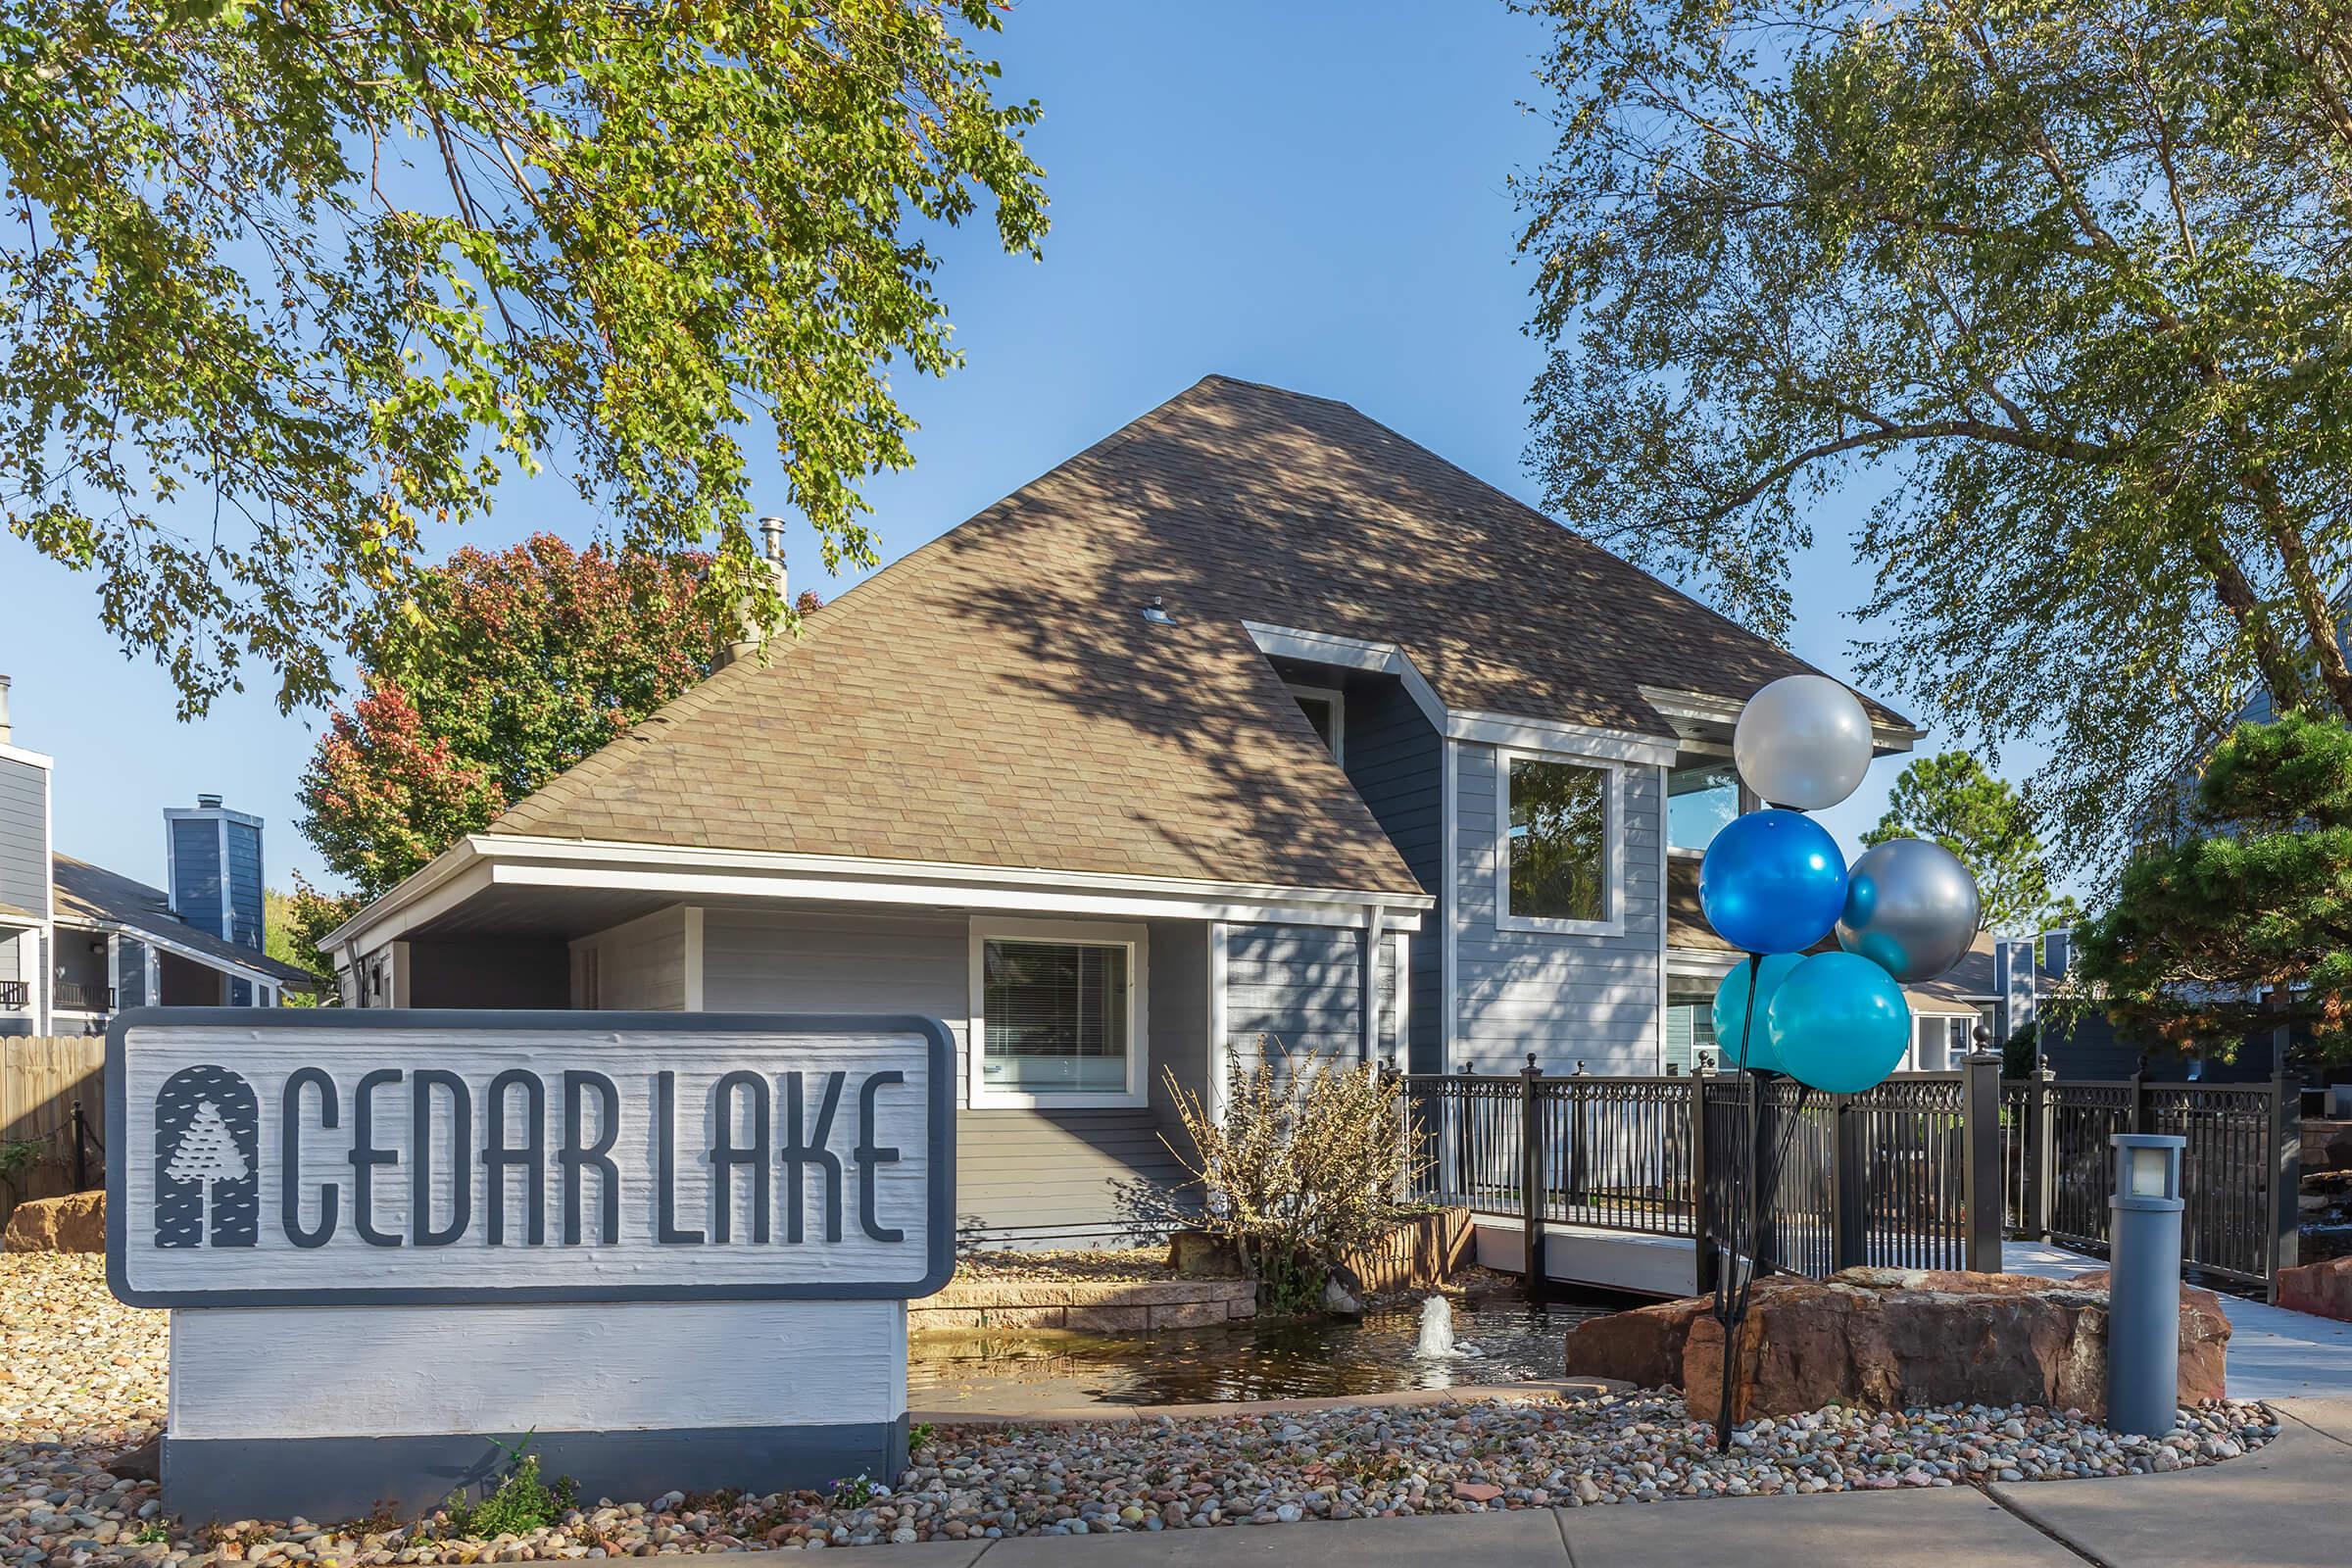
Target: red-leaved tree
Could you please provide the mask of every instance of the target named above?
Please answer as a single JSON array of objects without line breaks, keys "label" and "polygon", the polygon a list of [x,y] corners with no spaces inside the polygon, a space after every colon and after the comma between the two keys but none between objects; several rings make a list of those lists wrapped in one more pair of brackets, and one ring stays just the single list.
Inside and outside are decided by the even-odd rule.
[{"label": "red-leaved tree", "polygon": [[[739,632],[735,615],[714,609],[703,589],[711,559],[702,552],[662,556],[573,547],[544,532],[499,554],[464,548],[427,576],[415,615],[370,625],[361,698],[333,713],[301,782],[302,829],[330,868],[371,899],[700,679]],[[803,593],[798,609],[816,609],[817,595]]]}]

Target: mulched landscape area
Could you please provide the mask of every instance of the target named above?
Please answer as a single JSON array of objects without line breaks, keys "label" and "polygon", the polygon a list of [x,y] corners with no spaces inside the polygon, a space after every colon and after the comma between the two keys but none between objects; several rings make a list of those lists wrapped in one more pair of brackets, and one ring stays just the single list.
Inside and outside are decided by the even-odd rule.
[{"label": "mulched landscape area", "polygon": [[2162,1471],[2215,1463],[2270,1442],[2278,1425],[2259,1403],[2212,1404],[2164,1441],[2119,1438],[2079,1418],[2032,1407],[1955,1407],[1886,1415],[1836,1409],[1741,1428],[1732,1455],[1716,1457],[1705,1426],[1688,1420],[1679,1396],[1647,1393],[1568,1404],[1513,1399],[1409,1407],[1359,1407],[1039,1428],[990,1427],[919,1433],[914,1468],[895,1485],[852,1480],[832,1493],[691,1499],[678,1495],[570,1509],[551,1528],[485,1541],[445,1539],[428,1521],[338,1526],[243,1522],[197,1530],[162,1520],[154,1484],[114,1477],[107,1461],[158,1432],[165,1412],[166,1314],[123,1307],[106,1292],[102,1258],[78,1255],[0,1255],[0,1563],[211,1568],[218,1562],[305,1564],[478,1563],[1023,1535],[1095,1533],[1763,1494],[1932,1487]]}]

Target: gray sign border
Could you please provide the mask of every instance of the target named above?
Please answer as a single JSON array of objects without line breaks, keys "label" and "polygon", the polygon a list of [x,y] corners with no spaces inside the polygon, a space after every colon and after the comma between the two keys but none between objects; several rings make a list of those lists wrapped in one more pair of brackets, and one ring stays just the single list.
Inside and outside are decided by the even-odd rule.
[{"label": "gray sign border", "polygon": [[[125,1304],[140,1307],[204,1307],[805,1299],[910,1299],[935,1294],[953,1277],[956,1259],[954,1215],[956,1044],[942,1020],[917,1014],[801,1014],[462,1009],[266,1009],[181,1006],[137,1008],[117,1015],[105,1035],[107,1189],[118,1198],[107,1204],[107,1274],[110,1290]],[[129,1214],[120,1196],[126,1193],[127,1120],[125,1035],[131,1029],[176,1026],[264,1030],[303,1028],[318,1030],[428,1029],[511,1032],[847,1035],[919,1034],[929,1045],[928,1267],[919,1281],[701,1285],[412,1287],[295,1290],[132,1290],[125,1277]]]}]

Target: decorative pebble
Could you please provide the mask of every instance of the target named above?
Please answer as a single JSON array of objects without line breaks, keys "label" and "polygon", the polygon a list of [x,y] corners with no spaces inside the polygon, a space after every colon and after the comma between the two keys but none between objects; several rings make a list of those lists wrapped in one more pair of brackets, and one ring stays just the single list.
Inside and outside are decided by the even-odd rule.
[{"label": "decorative pebble", "polygon": [[931,1435],[906,1473],[857,1501],[823,1493],[596,1502],[542,1530],[491,1542],[448,1540],[411,1521],[235,1523],[195,1532],[162,1514],[155,1485],[109,1474],[107,1461],[158,1434],[166,1412],[167,1314],[124,1307],[106,1291],[102,1257],[0,1254],[0,1568],[371,1568],[625,1556],[1167,1530],[1778,1493],[1810,1494],[2178,1471],[2227,1461],[2276,1437],[2278,1420],[2259,1403],[2229,1402],[2183,1410],[2180,1426],[2161,1440],[2114,1435],[2078,1414],[2029,1406],[1946,1406],[1891,1413],[1835,1408],[1744,1424],[1729,1456],[1716,1455],[1709,1426],[1690,1420],[1678,1394],[1645,1392],[1570,1403],[1495,1398],[1475,1403],[1275,1411],[1119,1426],[945,1428]]}]

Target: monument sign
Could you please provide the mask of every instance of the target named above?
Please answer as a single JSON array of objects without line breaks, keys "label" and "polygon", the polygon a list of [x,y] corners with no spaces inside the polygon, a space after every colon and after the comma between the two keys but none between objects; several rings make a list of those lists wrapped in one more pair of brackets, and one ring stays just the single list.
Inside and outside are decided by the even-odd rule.
[{"label": "monument sign", "polygon": [[381,1499],[420,1508],[486,1475],[525,1433],[545,1471],[618,1499],[727,1485],[771,1490],[895,1470],[905,1455],[906,1300],[941,1287],[953,1269],[953,1038],[936,1019],[561,1012],[145,1009],[115,1020],[108,1054],[109,1275],[123,1301],[172,1309],[171,1411],[163,1452],[167,1505],[195,1517],[366,1514]]}]

